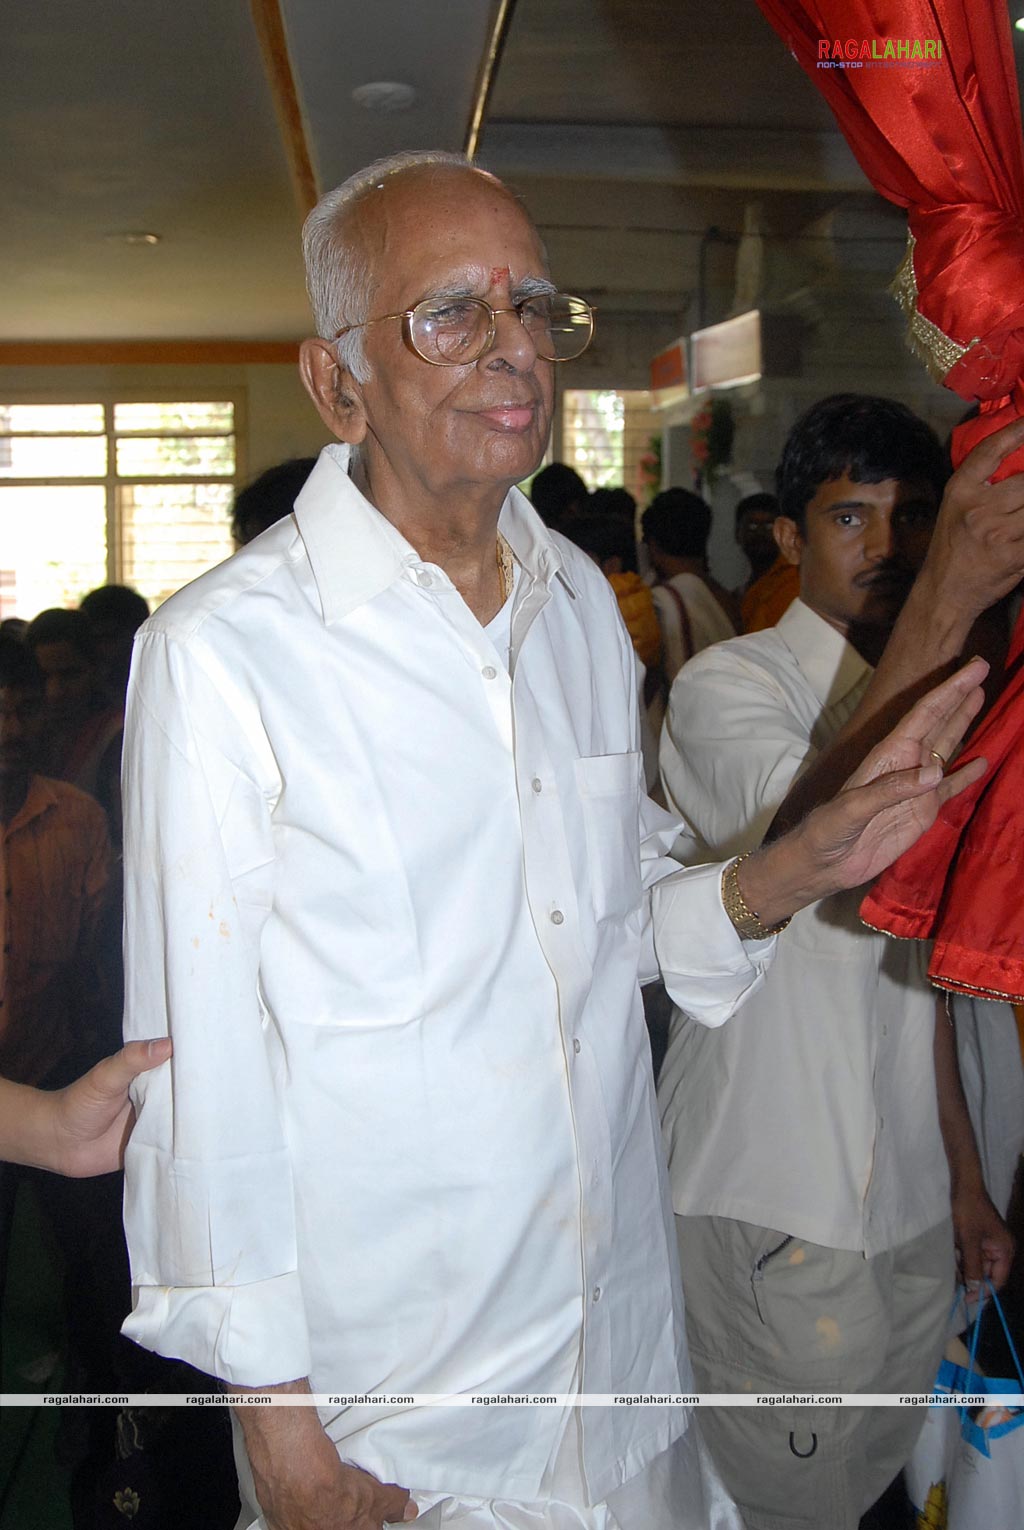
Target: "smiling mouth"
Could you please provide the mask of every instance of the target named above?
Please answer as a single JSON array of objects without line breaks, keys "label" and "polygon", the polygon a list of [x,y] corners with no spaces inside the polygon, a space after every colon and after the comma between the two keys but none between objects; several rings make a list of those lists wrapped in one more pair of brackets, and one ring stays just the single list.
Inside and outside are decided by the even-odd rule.
[{"label": "smiling mouth", "polygon": [[509,403],[500,403],[478,411],[480,417],[504,430],[512,432],[524,431],[530,428],[534,421],[537,407],[535,403]]}]

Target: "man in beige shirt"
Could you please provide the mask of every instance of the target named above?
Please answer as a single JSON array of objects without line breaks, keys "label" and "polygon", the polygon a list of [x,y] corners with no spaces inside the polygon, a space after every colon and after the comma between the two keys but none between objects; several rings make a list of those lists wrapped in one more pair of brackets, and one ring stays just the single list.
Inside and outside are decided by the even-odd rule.
[{"label": "man in beige shirt", "polygon": [[[1013,1244],[985,1193],[956,1068],[953,1030],[926,979],[924,947],[888,939],[861,926],[855,889],[810,906],[795,917],[764,986],[731,1025],[713,1030],[677,1013],[660,1086],[694,1370],[702,1391],[927,1391],[934,1380],[953,1292],[955,1237],[963,1278],[1006,1277]],[[783,554],[800,569],[801,595],[774,628],[710,648],[684,668],[673,687],[660,754],[668,802],[685,817],[698,842],[697,860],[747,853],[759,845],[795,786],[813,801],[814,776],[864,747],[881,681],[903,664],[895,694],[958,650],[974,616],[999,588],[985,579],[944,652],[933,623],[971,583],[969,547],[958,558],[931,558],[914,601],[906,595],[928,549],[947,473],[939,442],[925,424],[889,400],[844,396],[818,404],[795,426],[782,455],[777,535]],[[922,1415],[915,1412],[733,1408],[703,1412],[704,1434],[750,1530],[852,1530],[909,1455]],[[955,479],[935,539],[940,554],[957,531]],[[885,668],[874,669],[905,600],[909,609]],[[936,599],[918,600],[934,579]]]}]

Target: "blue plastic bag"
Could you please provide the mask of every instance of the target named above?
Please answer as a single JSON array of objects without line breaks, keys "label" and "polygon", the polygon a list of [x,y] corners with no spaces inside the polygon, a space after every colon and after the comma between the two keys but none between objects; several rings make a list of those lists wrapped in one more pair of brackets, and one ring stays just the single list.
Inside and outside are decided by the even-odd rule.
[{"label": "blue plastic bag", "polygon": [[[971,1417],[966,1401],[959,1409],[947,1403],[929,1407],[924,1428],[904,1473],[908,1492],[917,1514],[917,1530],[1020,1530],[1024,1518],[1024,1375],[995,1288],[985,1281],[980,1306],[970,1334],[969,1365],[965,1367],[946,1359],[941,1362],[934,1391],[945,1397],[985,1397],[979,1416]],[[975,1367],[981,1320],[988,1299],[1000,1318],[1017,1373],[1014,1379],[979,1375]]]}]

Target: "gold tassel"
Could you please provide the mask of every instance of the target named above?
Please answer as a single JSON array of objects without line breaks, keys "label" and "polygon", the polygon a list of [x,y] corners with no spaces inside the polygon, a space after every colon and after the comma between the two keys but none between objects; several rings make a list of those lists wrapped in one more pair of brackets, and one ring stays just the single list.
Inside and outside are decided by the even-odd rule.
[{"label": "gold tassel", "polygon": [[918,289],[913,261],[913,254],[916,242],[913,235],[908,233],[907,250],[889,289],[907,319],[907,343],[913,354],[922,362],[933,379],[941,384],[948,373],[966,353],[968,347],[959,344],[946,335],[934,324],[917,311]]}]

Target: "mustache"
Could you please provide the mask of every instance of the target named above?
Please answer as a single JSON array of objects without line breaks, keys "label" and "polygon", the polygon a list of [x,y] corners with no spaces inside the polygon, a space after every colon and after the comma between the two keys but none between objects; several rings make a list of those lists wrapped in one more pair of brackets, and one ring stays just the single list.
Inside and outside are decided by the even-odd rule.
[{"label": "mustache", "polygon": [[906,564],[894,559],[888,559],[873,568],[855,576],[853,583],[857,588],[866,589],[877,587],[908,586],[914,581],[914,572]]}]

